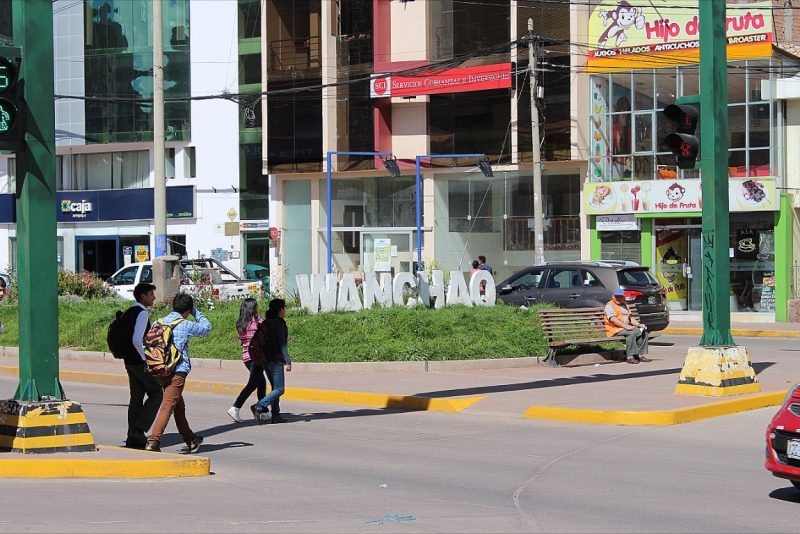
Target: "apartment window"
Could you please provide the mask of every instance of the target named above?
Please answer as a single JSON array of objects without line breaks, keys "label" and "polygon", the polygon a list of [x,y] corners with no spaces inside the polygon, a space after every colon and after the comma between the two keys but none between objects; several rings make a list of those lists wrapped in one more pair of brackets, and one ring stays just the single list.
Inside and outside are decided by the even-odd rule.
[{"label": "apartment window", "polygon": [[90,154],[73,154],[73,168],[72,178],[64,189],[73,190],[121,189],[150,187],[150,167],[148,150],[138,151],[117,152]]},{"label": "apartment window", "polygon": [[[16,193],[16,179],[17,173],[16,162],[16,158],[8,158],[8,169],[7,182],[0,192],[5,193]],[[64,189],[62,182],[63,178],[62,166],[63,164],[63,156],[56,156],[56,186],[58,190]]]},{"label": "apartment window", "polygon": [[165,148],[165,178],[175,178],[175,148]]},{"label": "apartment window", "polygon": [[184,148],[184,178],[195,178],[197,174],[196,173],[196,154],[195,147],[189,146]]}]

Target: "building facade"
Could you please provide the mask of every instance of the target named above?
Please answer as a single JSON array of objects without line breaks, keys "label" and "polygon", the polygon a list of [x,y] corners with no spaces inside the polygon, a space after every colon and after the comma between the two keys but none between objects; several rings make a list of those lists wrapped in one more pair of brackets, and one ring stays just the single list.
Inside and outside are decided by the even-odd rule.
[{"label": "building facade", "polygon": [[[627,259],[649,265],[667,289],[667,295],[672,311],[702,311],[702,194],[700,169],[680,169],[664,138],[676,130],[662,110],[680,98],[701,94],[700,80],[697,2],[678,1],[655,8],[646,2],[632,3],[630,10],[616,2],[597,2],[580,12],[588,49],[585,64],[588,73],[586,127],[590,166],[582,198],[582,210],[589,222],[589,257],[597,259]],[[787,106],[774,89],[781,79],[797,76],[800,60],[779,48],[776,18],[783,20],[784,10],[775,10],[771,2],[741,2],[727,5],[728,69],[728,173],[730,225],[728,232],[731,272],[730,292],[732,313],[756,314],[753,320],[787,320],[787,301],[792,293],[793,232],[797,230],[790,177],[797,165],[786,139],[792,128]],[[609,16],[630,15],[629,23],[612,25]],[[702,137],[702,122],[697,133]]]}]

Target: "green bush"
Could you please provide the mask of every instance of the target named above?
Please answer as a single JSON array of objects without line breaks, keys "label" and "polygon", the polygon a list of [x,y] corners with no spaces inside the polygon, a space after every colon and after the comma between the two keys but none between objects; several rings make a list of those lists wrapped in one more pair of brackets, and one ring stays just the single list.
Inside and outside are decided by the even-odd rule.
[{"label": "green bush", "polygon": [[114,296],[116,292],[113,287],[108,284],[88,271],[84,271],[80,273],[59,269],[57,279],[58,296],[74,295],[88,299],[97,299]]},{"label": "green bush", "polygon": [[[289,309],[287,319],[290,335],[294,337],[288,347],[295,362],[328,362],[450,360],[544,356],[548,351],[534,306],[528,309],[499,305],[494,307],[449,306],[439,310],[417,307],[376,308],[357,312],[337,312],[322,314],[311,314],[302,309]],[[107,351],[106,331],[117,310],[126,308],[128,304],[107,298],[76,303],[59,300],[59,347],[94,351]],[[241,359],[241,349],[235,329],[240,307],[239,300],[217,304],[213,310],[204,311],[214,329],[207,337],[192,339],[189,348],[193,358]],[[0,319],[5,327],[5,333],[0,336],[0,345],[17,346],[19,339],[16,303],[0,304]],[[163,303],[151,311],[152,321],[167,314],[170,308]],[[266,311],[267,302],[261,300],[259,308]]]}]

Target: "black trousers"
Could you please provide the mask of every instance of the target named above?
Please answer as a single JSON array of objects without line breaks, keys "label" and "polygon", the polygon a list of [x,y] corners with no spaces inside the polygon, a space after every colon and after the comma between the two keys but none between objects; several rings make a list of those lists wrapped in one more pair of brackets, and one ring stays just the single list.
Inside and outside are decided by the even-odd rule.
[{"label": "black trousers", "polygon": [[[125,365],[129,379],[130,397],[128,409],[128,432],[138,430],[146,434],[152,426],[159,409],[163,395],[163,389],[157,380],[146,372],[144,361],[139,365]],[[146,394],[148,400],[144,400]]]},{"label": "black trousers", "polygon": [[[266,381],[263,370],[262,370],[256,374],[251,372],[247,383],[238,396],[233,405],[235,407],[241,409],[249,396],[255,391],[257,392],[257,399],[260,399],[266,396]],[[244,363],[248,370],[251,371],[251,366],[256,365],[249,361]]]}]

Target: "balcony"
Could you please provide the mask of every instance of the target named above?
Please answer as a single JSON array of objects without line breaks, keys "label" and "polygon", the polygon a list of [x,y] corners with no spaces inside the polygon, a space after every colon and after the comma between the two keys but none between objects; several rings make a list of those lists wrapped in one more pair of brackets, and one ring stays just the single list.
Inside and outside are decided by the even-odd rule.
[{"label": "balcony", "polygon": [[371,65],[373,62],[373,39],[372,34],[353,34],[349,35],[341,35],[337,37],[338,68],[360,65]]},{"label": "balcony", "polygon": [[321,72],[321,49],[319,36],[310,36],[297,39],[287,39],[271,41],[268,46],[269,60],[268,73],[272,75],[284,73],[295,73],[305,71],[313,71],[317,73]]},{"label": "balcony", "polygon": [[[580,216],[560,216],[558,217],[545,217],[543,237],[545,250],[580,250]],[[504,230],[504,236],[505,250],[510,251],[535,251],[535,236],[532,223],[533,218],[510,218],[505,221]]]}]

